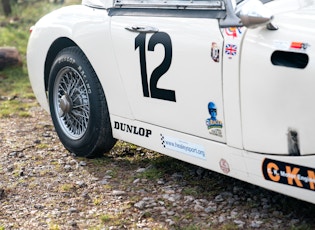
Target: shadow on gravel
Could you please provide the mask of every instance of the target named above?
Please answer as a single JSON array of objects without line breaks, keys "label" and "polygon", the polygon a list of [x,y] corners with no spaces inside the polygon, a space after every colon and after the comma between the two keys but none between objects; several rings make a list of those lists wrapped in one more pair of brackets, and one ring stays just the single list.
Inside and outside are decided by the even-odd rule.
[{"label": "shadow on gravel", "polygon": [[[241,228],[248,229],[315,229],[315,221],[314,217],[315,209],[315,205],[283,195],[225,176],[151,151],[137,146],[122,142],[118,142],[112,151],[101,158],[85,160],[88,165],[87,170],[105,184],[110,184],[111,189],[116,190],[128,191],[134,195],[132,205],[136,206],[141,198],[139,194],[143,196],[152,196],[156,197],[156,193],[165,193],[165,187],[170,187],[174,193],[178,193],[181,198],[177,200],[170,199],[170,207],[172,202],[177,204],[175,206],[182,205],[187,210],[176,209],[178,213],[178,219],[183,220],[182,214],[192,219],[197,218],[201,212],[208,216],[211,222],[208,229],[237,229]],[[203,205],[200,211],[196,206],[186,206],[188,197],[197,205],[199,201],[210,204],[210,206]],[[148,216],[156,220],[162,221],[161,213],[157,214],[150,213]],[[196,228],[186,227],[176,227],[175,221],[174,229],[200,229],[197,223]],[[137,208],[143,211],[147,208],[149,213],[152,207],[149,206],[144,208]],[[162,194],[157,199],[158,201],[162,197],[167,197]]]},{"label": "shadow on gravel", "polygon": [[315,229],[315,221],[314,217],[315,205],[301,201],[198,167],[125,142],[118,141],[112,151],[101,158],[91,159],[75,157],[62,146],[55,132],[48,115],[36,107],[30,111],[31,115],[22,119],[12,117],[0,119],[0,229],[54,229],[149,229],[153,230],[176,229],[184,230],[229,229]]}]

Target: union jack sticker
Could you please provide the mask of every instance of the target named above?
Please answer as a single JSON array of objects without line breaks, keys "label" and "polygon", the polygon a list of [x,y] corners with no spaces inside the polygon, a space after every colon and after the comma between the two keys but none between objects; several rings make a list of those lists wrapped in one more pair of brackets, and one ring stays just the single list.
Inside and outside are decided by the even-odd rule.
[{"label": "union jack sticker", "polygon": [[232,44],[227,44],[225,47],[225,54],[229,55],[234,56],[237,54],[237,46]]}]

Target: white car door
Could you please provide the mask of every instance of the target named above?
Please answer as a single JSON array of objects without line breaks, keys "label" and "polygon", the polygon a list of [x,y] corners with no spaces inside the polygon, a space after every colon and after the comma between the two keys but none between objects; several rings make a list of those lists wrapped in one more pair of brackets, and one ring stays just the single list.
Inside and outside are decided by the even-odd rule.
[{"label": "white car door", "polygon": [[111,18],[111,36],[123,84],[127,93],[129,102],[135,119],[158,126],[165,127],[185,133],[225,143],[225,133],[222,91],[222,55],[223,39],[219,27],[219,19],[224,13],[223,1],[167,1],[149,1],[117,1],[114,8],[109,11]]}]

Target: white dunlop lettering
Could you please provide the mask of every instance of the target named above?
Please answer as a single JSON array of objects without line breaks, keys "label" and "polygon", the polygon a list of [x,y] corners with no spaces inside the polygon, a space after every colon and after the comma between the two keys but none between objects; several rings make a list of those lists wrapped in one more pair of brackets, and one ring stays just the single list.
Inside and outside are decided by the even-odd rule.
[{"label": "white dunlop lettering", "polygon": [[92,92],[89,84],[87,82],[86,86],[88,94],[92,94],[90,93]]},{"label": "white dunlop lettering", "polygon": [[86,85],[88,95],[89,94],[93,93],[92,92],[90,85],[89,85],[87,76],[84,71],[82,67],[83,66],[78,66],[78,67],[77,69],[80,74],[84,80],[85,85]]},{"label": "white dunlop lettering", "polygon": [[63,62],[68,62],[72,64],[74,64],[76,62],[75,59],[69,57],[66,57],[62,58],[58,60],[58,64],[59,64]]}]

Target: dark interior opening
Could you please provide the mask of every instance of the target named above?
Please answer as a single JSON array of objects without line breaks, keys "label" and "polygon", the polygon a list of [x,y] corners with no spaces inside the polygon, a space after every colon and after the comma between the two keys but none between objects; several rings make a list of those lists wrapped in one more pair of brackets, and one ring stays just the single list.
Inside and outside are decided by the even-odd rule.
[{"label": "dark interior opening", "polygon": [[271,57],[271,61],[273,65],[289,67],[294,68],[304,69],[307,65],[309,61],[309,58],[307,54],[303,53],[292,52],[286,51],[274,51]]}]

